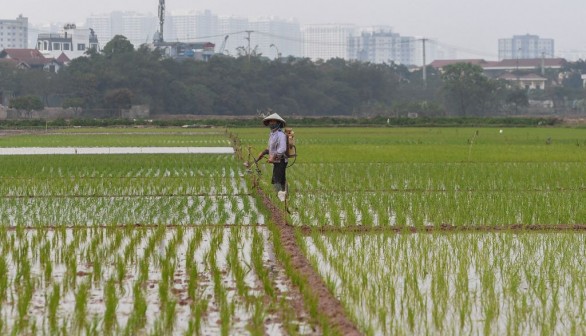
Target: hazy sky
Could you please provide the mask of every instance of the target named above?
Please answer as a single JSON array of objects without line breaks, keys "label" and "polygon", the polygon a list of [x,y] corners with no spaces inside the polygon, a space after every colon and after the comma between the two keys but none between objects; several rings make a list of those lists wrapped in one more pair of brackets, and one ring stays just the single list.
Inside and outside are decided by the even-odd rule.
[{"label": "hazy sky", "polygon": [[[389,25],[398,33],[405,36],[416,36],[438,39],[440,43],[455,47],[460,55],[467,52],[467,56],[495,60],[498,56],[498,38],[509,38],[514,35],[531,34],[554,39],[556,53],[560,54],[573,50],[578,50],[586,54],[586,26],[585,22],[586,0],[494,0],[490,1],[462,0],[302,0],[287,1],[267,0],[217,0],[204,2],[185,0],[166,0],[166,11],[210,9],[216,15],[234,15],[248,17],[274,16],[281,18],[295,18],[301,23],[352,23],[360,26]],[[156,14],[159,0],[62,0],[50,2],[42,0],[4,1],[0,6],[2,19],[12,19],[23,13],[33,25],[44,22],[69,22],[84,23],[87,16],[115,11],[131,11]]]}]

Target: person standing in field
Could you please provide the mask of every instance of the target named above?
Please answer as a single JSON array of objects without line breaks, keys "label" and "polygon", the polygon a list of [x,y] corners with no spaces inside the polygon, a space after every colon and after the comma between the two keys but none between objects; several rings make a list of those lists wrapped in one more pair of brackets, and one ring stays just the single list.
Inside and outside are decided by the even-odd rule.
[{"label": "person standing in field", "polygon": [[287,149],[287,137],[283,130],[286,124],[285,120],[276,113],[273,113],[263,119],[263,124],[270,128],[268,147],[259,154],[257,161],[268,154],[268,162],[273,164],[272,183],[274,188],[277,192],[278,200],[285,201],[287,193],[286,176],[286,172],[288,160],[286,153]]}]

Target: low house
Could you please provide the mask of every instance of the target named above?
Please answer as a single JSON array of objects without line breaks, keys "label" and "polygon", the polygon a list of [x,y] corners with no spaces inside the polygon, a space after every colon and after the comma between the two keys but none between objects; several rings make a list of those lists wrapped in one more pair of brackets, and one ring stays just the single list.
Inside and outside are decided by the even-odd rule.
[{"label": "low house", "polygon": [[208,42],[160,42],[153,45],[153,48],[161,48],[166,56],[179,61],[190,59],[200,61],[209,61],[214,54],[215,44]]},{"label": "low house", "polygon": [[467,63],[477,65],[483,68],[484,74],[491,78],[508,80],[513,86],[517,86],[529,89],[544,89],[548,79],[544,77],[545,71],[549,69],[560,71],[567,61],[562,58],[544,58],[542,59],[505,59],[501,61],[487,61],[483,59],[457,60],[435,60],[429,65],[441,71],[445,66],[460,63]]},{"label": "low house", "polygon": [[41,69],[47,71],[56,73],[64,64],[53,58],[47,58],[36,49],[5,49],[0,52],[0,60],[8,61],[15,63],[16,67],[22,69]]},{"label": "low house", "polygon": [[41,53],[47,57],[57,58],[64,53],[68,59],[73,59],[84,55],[88,49],[93,49],[99,52],[100,48],[97,36],[92,28],[79,28],[74,24],[68,24],[63,27],[62,33],[42,33],[37,36],[37,48]]},{"label": "low house", "polygon": [[519,88],[523,88],[527,90],[541,90],[545,89],[547,78],[538,75],[533,73],[515,75],[517,74],[507,72],[497,77],[498,79],[502,79],[507,81],[511,86],[515,86]]}]

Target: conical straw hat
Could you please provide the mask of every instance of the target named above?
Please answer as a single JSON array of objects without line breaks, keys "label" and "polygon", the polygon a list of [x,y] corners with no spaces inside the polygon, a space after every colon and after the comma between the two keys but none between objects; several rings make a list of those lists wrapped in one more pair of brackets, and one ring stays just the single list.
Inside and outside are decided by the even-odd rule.
[{"label": "conical straw hat", "polygon": [[263,119],[263,123],[266,127],[268,125],[268,121],[271,120],[276,120],[280,122],[281,122],[283,127],[286,125],[286,121],[282,118],[276,113],[274,113],[268,116]]}]

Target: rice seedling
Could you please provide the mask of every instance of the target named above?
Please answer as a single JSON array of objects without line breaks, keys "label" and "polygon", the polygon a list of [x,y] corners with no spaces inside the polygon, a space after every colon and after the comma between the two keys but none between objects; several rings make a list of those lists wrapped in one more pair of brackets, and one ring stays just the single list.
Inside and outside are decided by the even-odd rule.
[{"label": "rice seedling", "polygon": [[114,334],[118,325],[117,320],[117,311],[119,300],[117,293],[115,281],[112,277],[106,283],[104,290],[105,306],[106,308],[104,313],[103,324],[103,329],[105,334]]},{"label": "rice seedling", "polygon": [[91,286],[90,286],[89,282],[84,281],[81,285],[77,287],[77,291],[75,294],[75,315],[74,320],[75,330],[80,331],[84,329],[86,325],[86,319],[88,299],[88,292]]},{"label": "rice seedling", "polygon": [[[570,326],[579,324],[583,319],[577,314],[579,298],[568,294],[578,292],[585,287],[574,282],[576,264],[586,252],[581,245],[585,235],[545,233],[541,234],[530,233],[522,234],[501,233],[495,234],[403,235],[385,234],[382,241],[375,235],[354,236],[350,235],[329,235],[324,238],[317,234],[305,239],[307,252],[315,267],[320,270],[331,290],[338,294],[363,331],[383,334],[410,333],[476,333],[499,334],[509,330],[520,334],[569,330]],[[395,260],[409,260],[404,263],[392,262]],[[568,254],[568,244],[574,247]],[[351,254],[353,258],[340,258]]]}]

